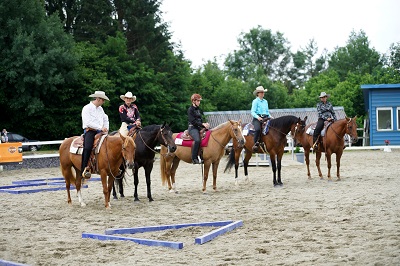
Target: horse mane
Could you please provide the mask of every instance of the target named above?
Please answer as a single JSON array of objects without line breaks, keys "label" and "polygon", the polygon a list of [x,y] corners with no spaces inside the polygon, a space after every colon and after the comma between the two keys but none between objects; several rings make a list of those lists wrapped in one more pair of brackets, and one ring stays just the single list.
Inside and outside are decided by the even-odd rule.
[{"label": "horse mane", "polygon": [[283,116],[273,119],[270,120],[270,126],[276,127],[277,128],[281,128],[285,127],[289,124],[291,124],[297,121],[298,121],[298,117],[291,115],[285,115],[287,116]]},{"label": "horse mane", "polygon": [[159,129],[161,126],[159,125],[155,125],[156,124],[152,125],[149,125],[142,128],[141,130],[148,132],[152,132]]},{"label": "horse mane", "polygon": [[221,128],[225,127],[227,123],[231,123],[228,121],[227,121],[223,123],[218,125],[215,127],[211,129],[211,131],[215,131],[220,129]]}]

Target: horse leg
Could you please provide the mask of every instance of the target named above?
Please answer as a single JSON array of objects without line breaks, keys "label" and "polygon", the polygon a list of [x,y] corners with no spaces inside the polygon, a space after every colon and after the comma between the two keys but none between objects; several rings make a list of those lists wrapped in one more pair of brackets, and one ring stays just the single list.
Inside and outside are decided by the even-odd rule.
[{"label": "horse leg", "polygon": [[208,177],[208,175],[211,164],[210,162],[205,162],[204,165],[204,170],[203,183],[203,187],[202,189],[203,193],[206,193],[206,185]]},{"label": "horse leg", "polygon": [[247,150],[245,152],[245,157],[243,161],[244,172],[245,176],[245,182],[249,183],[251,181],[248,176],[248,165],[249,161],[252,156],[252,152]]},{"label": "horse leg", "polygon": [[147,165],[146,164],[145,169],[146,182],[147,188],[147,196],[150,202],[154,201],[152,197],[151,190],[151,173],[153,168],[153,164],[152,163]]},{"label": "horse leg", "polygon": [[340,181],[341,180],[340,175],[340,162],[342,154],[342,150],[341,152],[337,152],[336,155],[337,172],[337,181]]},{"label": "horse leg", "polygon": [[310,150],[305,150],[305,158],[307,169],[307,175],[309,180],[311,180],[310,168],[309,164],[310,166],[310,160],[309,158]]},{"label": "horse leg", "polygon": [[140,201],[138,197],[138,193],[137,190],[139,182],[138,173],[138,168],[137,170],[135,166],[134,181],[134,187],[135,185],[134,194],[134,201]]},{"label": "horse leg", "polygon": [[[108,178],[107,195],[108,209],[111,209],[111,205],[110,201],[111,193],[112,187],[113,189],[114,181],[115,181],[112,173],[111,173]],[[106,207],[107,209],[107,206]]]},{"label": "horse leg", "polygon": [[85,207],[86,205],[84,201],[83,200],[82,193],[81,195],[81,190],[82,178],[80,174],[80,171],[76,171],[76,184],[75,184],[77,192],[78,200],[81,206],[81,207]]},{"label": "horse leg", "polygon": [[283,185],[282,181],[281,180],[281,158],[283,157],[278,155],[277,158],[277,165],[278,175],[277,184],[281,186]]},{"label": "horse leg", "polygon": [[270,160],[272,165],[273,177],[273,184],[274,186],[278,186],[279,185],[276,179],[276,173],[277,167],[276,163],[275,154],[270,154]]},{"label": "horse leg", "polygon": [[62,174],[64,177],[66,185],[67,195],[67,202],[70,206],[72,203],[70,193],[70,188],[72,173],[72,169],[73,168],[69,167],[66,169],[62,168]]},{"label": "horse leg", "polygon": [[316,153],[316,165],[318,170],[319,176],[322,181],[323,177],[320,167],[320,161],[322,153],[318,151]]},{"label": "horse leg", "polygon": [[[176,188],[175,177],[177,168],[178,168],[180,161],[181,160],[177,157],[175,157],[169,169],[170,169],[170,178],[168,179],[170,183],[171,187],[170,192],[173,192],[178,193],[178,190]],[[172,186],[171,184],[172,182]]]},{"label": "horse leg", "polygon": [[239,161],[242,149],[236,149],[231,151],[232,152],[234,152],[235,166],[235,185],[238,185],[238,175]]},{"label": "horse leg", "polygon": [[328,173],[327,175],[328,181],[332,181],[330,172],[331,168],[331,155],[333,155],[329,152],[326,152],[327,165],[328,169]]},{"label": "horse leg", "polygon": [[119,189],[120,197],[122,198],[126,197],[124,195],[124,190],[123,185],[124,177],[121,178],[117,180],[117,181],[119,185]]},{"label": "horse leg", "polygon": [[217,191],[216,181],[217,179],[217,172],[219,164],[219,161],[216,162],[212,164],[213,178],[213,187],[214,191]]},{"label": "horse leg", "polygon": [[[101,170],[100,173],[102,186],[103,188],[103,192],[105,203],[106,210],[107,208],[108,210],[110,206],[109,203],[109,196],[110,196],[108,187],[107,178],[107,172],[103,170]],[[111,186],[110,188],[110,193],[111,191]],[[112,186],[112,184],[109,185]]]}]

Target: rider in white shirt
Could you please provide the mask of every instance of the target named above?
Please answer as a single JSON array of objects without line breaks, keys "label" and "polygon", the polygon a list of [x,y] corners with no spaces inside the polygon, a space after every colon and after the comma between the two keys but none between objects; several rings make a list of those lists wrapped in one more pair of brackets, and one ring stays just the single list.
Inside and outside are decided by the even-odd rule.
[{"label": "rider in white shirt", "polygon": [[101,106],[105,101],[109,99],[103,91],[97,91],[93,94],[89,95],[89,97],[96,98],[82,108],[82,127],[84,131],[84,144],[82,156],[81,173],[82,177],[86,178],[90,178],[91,174],[88,167],[87,168],[88,164],[95,137],[96,134],[102,132],[108,132],[109,128],[109,122],[108,117]]}]

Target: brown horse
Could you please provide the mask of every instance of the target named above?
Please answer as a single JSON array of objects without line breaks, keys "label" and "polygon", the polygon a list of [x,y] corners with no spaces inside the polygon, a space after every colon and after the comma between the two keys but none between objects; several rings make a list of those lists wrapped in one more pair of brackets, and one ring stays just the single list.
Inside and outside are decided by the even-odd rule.
[{"label": "brown horse", "polygon": [[[336,154],[337,174],[337,180],[340,181],[340,160],[343,153],[344,147],[344,135],[347,134],[350,136],[352,144],[358,141],[357,130],[356,117],[352,118],[345,117],[330,124],[326,130],[325,134],[322,138],[322,144],[316,151],[316,164],[320,178],[323,179],[323,176],[320,167],[320,161],[322,152],[325,152],[327,162],[328,170],[328,180],[331,181],[331,176],[330,172],[331,166],[331,156],[334,152]],[[296,142],[299,142],[303,146],[305,154],[305,159],[307,167],[307,173],[308,179],[311,179],[309,164],[310,160],[309,159],[310,150],[313,144],[313,136],[308,134],[307,133],[308,128],[316,123],[305,126],[297,128],[294,138]],[[306,116],[305,120],[308,118]]]},{"label": "brown horse", "polygon": [[[262,135],[263,148],[258,148],[264,153],[268,152],[270,156],[273,174],[273,182],[274,186],[283,185],[281,178],[281,161],[287,141],[286,136],[290,131],[293,136],[296,127],[302,123],[301,118],[290,115],[286,115],[275,119],[271,119],[269,123],[269,131],[266,135]],[[234,164],[235,166],[235,179],[237,184],[239,161],[240,156],[243,148],[239,147],[233,139],[233,149],[229,155],[227,164],[225,170],[231,169]],[[249,161],[253,153],[252,148],[254,144],[254,139],[253,135],[245,135],[246,143],[244,147],[245,151],[245,156],[243,163],[246,180],[248,180],[248,170],[247,170]],[[278,177],[276,177],[276,172],[278,169]]]},{"label": "brown horse", "polygon": [[[124,137],[119,134],[113,136],[107,135],[104,140],[99,152],[96,156],[97,160],[97,168],[99,171],[103,188],[103,192],[105,199],[105,207],[110,209],[110,195],[115,176],[119,175],[119,169],[125,158],[127,163],[127,167],[132,169],[134,165],[135,152],[136,146],[133,137]],[[59,149],[61,170],[65,180],[68,199],[68,204],[71,204],[70,187],[71,183],[76,186],[77,193],[79,202],[81,206],[86,206],[82,198],[81,191],[81,183],[82,179],[80,172],[82,156],[70,152],[70,148],[72,141],[78,137],[76,136],[65,139],[62,143]],[[74,174],[72,168],[76,169]],[[108,177],[108,183],[107,180],[107,175]]]},{"label": "brown horse", "polygon": [[[213,179],[213,188],[216,192],[217,188],[216,183],[218,166],[221,159],[224,154],[225,147],[232,138],[240,145],[244,145],[245,141],[242,134],[241,121],[237,122],[237,121],[230,120],[224,123],[223,123],[212,129],[209,141],[207,147],[202,147],[203,153],[204,165],[203,186],[202,190],[205,194],[209,170],[212,163]],[[165,155],[167,152],[166,148],[162,145],[161,152],[160,166],[162,181],[163,186],[167,180],[168,184],[168,188],[171,192],[176,191],[175,180],[175,176],[177,168],[181,159],[187,163],[192,163],[191,156],[191,147],[178,146],[174,154],[169,155]],[[173,138],[175,139],[178,133],[174,133]]]}]

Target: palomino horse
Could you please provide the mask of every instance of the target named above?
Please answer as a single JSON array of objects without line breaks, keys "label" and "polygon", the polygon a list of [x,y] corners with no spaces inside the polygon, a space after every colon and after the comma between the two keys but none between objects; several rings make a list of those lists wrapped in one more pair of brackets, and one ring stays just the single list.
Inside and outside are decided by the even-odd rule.
[{"label": "palomino horse", "polygon": [[[204,164],[203,187],[202,189],[205,194],[206,190],[206,185],[211,164],[212,164],[213,178],[213,189],[217,190],[216,182],[218,166],[221,159],[224,154],[225,147],[232,138],[241,145],[244,145],[245,141],[242,134],[241,121],[237,122],[237,121],[230,120],[210,130],[211,132],[207,147],[202,147]],[[164,147],[161,148],[161,154],[160,165],[162,181],[163,186],[167,180],[168,188],[171,192],[176,191],[175,180],[175,176],[177,168],[181,159],[187,163],[192,163],[191,154],[191,147],[179,146],[178,147],[175,153],[169,156],[165,155],[166,151]],[[174,140],[178,134],[178,133],[173,134]]]},{"label": "palomino horse", "polygon": [[[147,188],[147,196],[150,202],[153,201],[151,190],[151,174],[153,167],[156,150],[155,149],[156,145],[161,144],[169,153],[173,153],[177,148],[173,138],[172,137],[172,132],[170,126],[164,122],[163,125],[151,125],[144,127],[137,132],[135,141],[136,147],[135,156],[134,183],[135,187],[134,196],[134,201],[139,201],[137,189],[139,183],[138,172],[139,167],[143,167],[145,172]],[[124,173],[115,179],[118,184],[120,196],[124,198],[123,189],[123,179]],[[113,197],[117,199],[115,188],[113,190]]]},{"label": "palomino horse", "polygon": [[[356,117],[352,118],[345,117],[330,124],[326,130],[325,134],[322,138],[322,144],[316,151],[316,164],[320,178],[323,179],[322,173],[320,167],[320,159],[323,151],[325,153],[327,162],[328,170],[328,180],[331,181],[331,176],[330,172],[331,166],[331,156],[334,152],[336,154],[337,174],[337,180],[340,181],[340,160],[343,153],[344,147],[344,135],[347,134],[350,136],[352,144],[358,141],[357,130]],[[315,125],[315,123],[302,128],[298,127],[295,134],[295,141],[299,142],[303,146],[305,154],[305,159],[307,167],[307,173],[308,179],[311,179],[309,164],[309,158],[310,150],[313,144],[313,136],[306,133],[310,126]]]},{"label": "palomino horse", "polygon": [[[110,209],[110,195],[115,176],[119,174],[121,164],[126,160],[128,168],[133,168],[135,155],[136,146],[132,137],[124,137],[119,135],[111,136],[107,135],[104,140],[101,146],[98,154],[96,154],[97,161],[97,165],[96,169],[98,169],[101,179],[105,201],[105,207]],[[86,206],[81,195],[81,183],[82,179],[80,172],[82,156],[70,152],[70,146],[74,139],[79,138],[78,136],[65,139],[62,143],[59,149],[59,155],[62,174],[65,180],[68,198],[68,204],[71,204],[70,187],[71,183],[76,186],[77,193],[79,202],[81,206]],[[74,175],[72,168],[76,169]]]},{"label": "palomino horse", "polygon": [[[284,152],[284,148],[287,142],[286,135],[290,132],[294,135],[295,128],[303,121],[298,117],[290,115],[284,116],[275,119],[271,119],[269,123],[269,131],[266,135],[262,135],[262,143],[260,146],[260,152],[268,152],[270,156],[273,174],[273,182],[274,186],[283,185],[281,178],[281,160]],[[234,139],[233,144],[233,149],[229,155],[227,164],[225,170],[231,169],[234,164],[235,166],[235,179],[237,184],[239,161],[240,156],[243,148],[238,147],[237,143]],[[254,144],[254,139],[253,135],[245,135],[246,143],[244,147],[245,151],[245,157],[243,161],[244,171],[247,181],[248,179],[248,164],[253,152],[252,148]],[[278,179],[276,176],[276,172],[278,169]],[[262,149],[261,146],[265,146]]]}]

